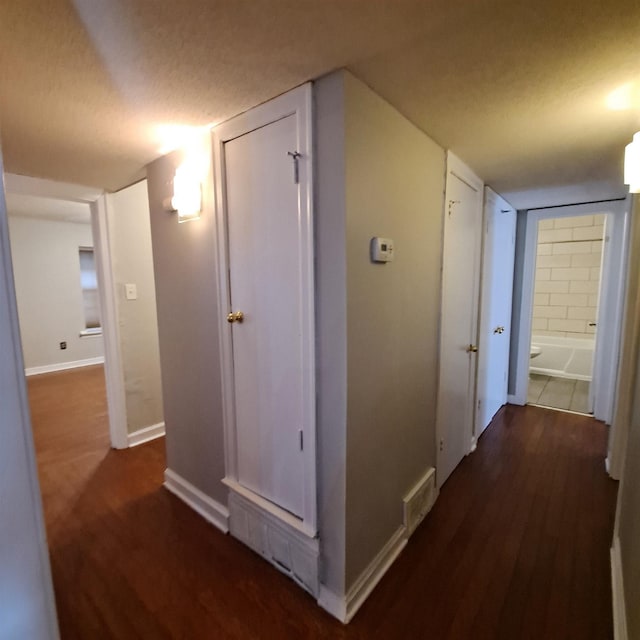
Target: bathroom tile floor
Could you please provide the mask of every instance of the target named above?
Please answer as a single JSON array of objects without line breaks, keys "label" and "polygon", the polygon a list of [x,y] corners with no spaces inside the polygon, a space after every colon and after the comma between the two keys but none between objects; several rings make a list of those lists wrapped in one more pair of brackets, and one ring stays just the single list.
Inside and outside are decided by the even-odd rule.
[{"label": "bathroom tile floor", "polygon": [[589,382],[548,376],[530,373],[527,403],[584,413],[589,413]]}]

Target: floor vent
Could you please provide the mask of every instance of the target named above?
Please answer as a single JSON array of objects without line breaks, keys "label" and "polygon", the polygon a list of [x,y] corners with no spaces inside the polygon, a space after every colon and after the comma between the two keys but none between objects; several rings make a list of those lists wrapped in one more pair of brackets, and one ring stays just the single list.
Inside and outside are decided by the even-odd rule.
[{"label": "floor vent", "polygon": [[436,498],[435,477],[435,468],[430,468],[427,472],[403,499],[404,517],[407,538],[411,536],[430,510]]}]

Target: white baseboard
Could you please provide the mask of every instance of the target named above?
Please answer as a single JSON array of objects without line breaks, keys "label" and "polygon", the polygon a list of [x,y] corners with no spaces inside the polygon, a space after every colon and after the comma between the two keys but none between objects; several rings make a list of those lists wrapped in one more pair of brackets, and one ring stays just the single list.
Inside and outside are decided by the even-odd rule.
[{"label": "white baseboard", "polygon": [[25,375],[29,376],[60,371],[94,365],[104,364],[104,356],[91,358],[81,360],[73,361],[41,366],[31,367],[25,369]]},{"label": "white baseboard", "polygon": [[219,503],[194,486],[172,470],[167,468],[165,471],[165,480],[164,485],[168,490],[179,498],[209,522],[224,533],[228,533],[229,529],[229,511],[227,507]]},{"label": "white baseboard", "polygon": [[165,423],[161,422],[135,431],[128,434],[128,447],[136,446],[147,442],[165,435]]},{"label": "white baseboard", "polygon": [[616,536],[613,541],[611,552],[612,591],[613,603],[614,640],[628,640],[625,599],[620,544],[620,539]]},{"label": "white baseboard", "polygon": [[405,526],[400,526],[355,582],[344,597],[338,596],[321,584],[319,593],[318,604],[340,621],[346,624],[351,620],[407,544]]}]

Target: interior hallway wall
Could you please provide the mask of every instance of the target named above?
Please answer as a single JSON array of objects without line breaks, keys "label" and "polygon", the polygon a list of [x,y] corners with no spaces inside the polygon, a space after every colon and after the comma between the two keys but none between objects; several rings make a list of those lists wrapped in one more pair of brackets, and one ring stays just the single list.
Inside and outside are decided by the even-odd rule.
[{"label": "interior hallway wall", "polygon": [[[321,550],[321,582],[341,597],[402,524],[402,497],[435,462],[435,411],[445,151],[358,80],[342,70],[314,84],[316,141],[315,229],[318,416],[318,483]],[[182,224],[162,208],[182,153],[175,152],[148,165],[148,182],[166,429],[168,466],[214,500],[226,504],[222,410],[219,327],[223,319],[218,310],[215,211],[211,170],[204,184],[202,217]],[[370,263],[369,240],[375,235],[390,236],[396,243],[396,261],[385,265]],[[210,138],[206,134],[201,141],[210,159]]]},{"label": "interior hallway wall", "polygon": [[[179,223],[176,214],[167,213],[162,201],[171,195],[172,182],[176,169],[182,161],[183,153],[176,151],[155,161],[147,167],[148,191],[157,306],[157,314],[167,455],[167,466],[208,496],[226,506],[228,492],[220,480],[225,476],[220,355],[218,330],[220,319],[217,298],[217,278],[215,208],[212,168],[208,166],[208,176],[203,185],[203,207],[200,219]],[[211,158],[211,135],[207,133],[202,137],[203,157]]]},{"label": "interior hallway wall", "polygon": [[[163,414],[155,287],[147,184],[145,180],[108,196],[109,206],[109,240],[116,295],[120,348],[123,367],[128,433],[163,422]],[[131,301],[126,298],[125,287],[127,283],[136,284],[137,298]]]},{"label": "interior hallway wall", "polygon": [[[355,76],[343,71],[345,91],[345,152],[347,289],[347,420],[346,585],[350,587],[403,522],[402,498],[436,461],[435,436],[438,353],[438,330],[440,313],[445,151]],[[372,264],[368,246],[373,236],[389,237],[395,241],[395,261],[385,264]]]},{"label": "interior hallway wall", "polygon": [[[91,223],[79,223],[9,215],[9,227],[22,342],[26,369],[63,365],[67,363],[104,357],[102,335],[80,336],[80,332],[85,329],[85,321],[80,274],[79,247],[93,247]],[[67,342],[66,350],[60,349],[60,342]]]}]

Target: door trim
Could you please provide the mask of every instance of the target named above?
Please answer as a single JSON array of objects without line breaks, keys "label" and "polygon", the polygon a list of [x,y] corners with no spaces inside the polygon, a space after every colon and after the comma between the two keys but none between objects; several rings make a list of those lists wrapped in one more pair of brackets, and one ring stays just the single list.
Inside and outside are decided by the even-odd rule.
[{"label": "door trim", "polygon": [[[515,393],[509,397],[509,403],[523,405],[527,402],[528,376],[529,368],[536,258],[538,235],[538,221],[546,219],[601,214],[607,214],[606,233],[610,241],[604,243],[598,320],[599,324],[596,336],[596,352],[616,354],[616,358],[595,357],[592,379],[598,379],[598,388],[595,400],[594,416],[610,425],[612,418],[621,332],[623,298],[626,267],[626,249],[628,242],[628,205],[623,199],[601,202],[531,210],[527,211],[522,282],[521,310],[517,344],[517,359],[515,375]],[[599,313],[604,306],[610,310],[609,314]]]},{"label": "door trim", "polygon": [[[315,395],[315,331],[314,286],[313,204],[312,85],[307,83],[214,128],[212,134],[216,204],[216,259],[218,266],[218,304],[220,315],[218,319],[220,341],[226,476],[223,482],[232,487],[238,485],[237,459],[237,442],[235,426],[233,371],[233,357],[231,327],[225,319],[230,307],[228,237],[226,220],[227,212],[225,183],[224,143],[293,114],[297,118],[297,150],[301,155],[299,167],[299,181],[300,241],[302,260],[300,278],[302,301],[303,386],[304,488],[303,518],[299,528],[312,538],[317,532],[316,484],[316,418]],[[273,504],[271,512],[287,522],[292,515]],[[245,489],[243,495],[263,507],[264,498]]]}]

